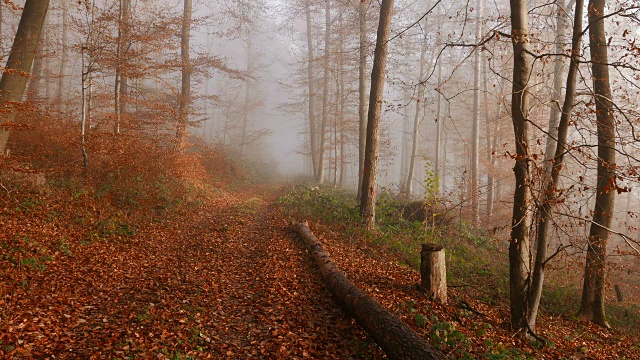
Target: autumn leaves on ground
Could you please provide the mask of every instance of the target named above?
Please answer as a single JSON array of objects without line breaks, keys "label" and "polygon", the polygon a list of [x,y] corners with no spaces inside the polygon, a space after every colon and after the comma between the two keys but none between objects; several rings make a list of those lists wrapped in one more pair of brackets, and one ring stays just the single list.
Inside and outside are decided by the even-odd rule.
[{"label": "autumn leaves on ground", "polygon": [[[238,358],[381,358],[385,355],[335,303],[299,239],[288,229],[292,219],[310,215],[296,207],[303,196],[314,196],[315,188],[257,184],[242,165],[231,161],[219,151],[198,145],[179,157],[163,150],[163,146],[131,137],[93,139],[91,167],[86,173],[76,164],[66,163],[76,149],[74,138],[65,138],[64,124],[40,124],[40,130],[18,132],[19,143],[30,148],[20,148],[3,163],[0,216],[0,358],[152,358],[161,359]],[[557,317],[542,318],[540,334],[551,340],[546,344],[525,341],[509,331],[506,298],[483,299],[480,292],[453,285],[448,306],[433,303],[415,287],[420,277],[395,250],[354,229],[313,218],[311,227],[349,278],[449,357],[494,358],[558,357],[591,358],[638,358],[638,338],[615,330],[607,330]],[[31,164],[48,164],[37,171],[22,167],[26,153]],[[44,133],[55,134],[47,147],[36,139]]]}]

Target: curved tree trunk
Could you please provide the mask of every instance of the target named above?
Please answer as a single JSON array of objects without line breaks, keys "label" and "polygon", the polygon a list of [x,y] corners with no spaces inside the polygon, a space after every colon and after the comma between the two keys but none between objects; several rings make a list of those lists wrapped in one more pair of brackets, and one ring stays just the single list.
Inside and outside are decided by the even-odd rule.
[{"label": "curved tree trunk", "polygon": [[593,220],[590,228],[584,278],[583,292],[579,316],[603,326],[609,327],[606,319],[604,305],[605,299],[604,292],[606,273],[606,250],[612,218],[614,209],[615,191],[614,187],[616,166],[615,159],[615,128],[608,64],[608,55],[605,28],[605,6],[606,0],[590,0],[588,5],[589,33],[597,124],[598,144],[597,183]]},{"label": "curved tree trunk", "polygon": [[444,355],[431,347],[407,325],[396,316],[385,309],[371,297],[351,282],[335,264],[321,244],[305,224],[300,223],[294,226],[294,230],[304,242],[308,251],[318,266],[323,278],[338,302],[385,352],[389,359],[415,360],[445,359]]},{"label": "curved tree trunk", "polygon": [[49,4],[49,0],[27,0],[21,17],[11,51],[6,63],[4,71],[0,80],[0,96],[1,106],[9,111],[0,116],[0,155],[5,154],[6,148],[9,138],[10,132],[8,128],[1,126],[5,123],[10,123],[14,121],[18,110],[11,103],[21,103],[26,86],[28,76],[24,76],[30,72],[38,43],[45,19]]},{"label": "curved tree trunk", "polygon": [[422,40],[422,44],[419,67],[418,90],[412,132],[412,142],[411,151],[409,157],[409,165],[406,177],[406,184],[404,188],[408,197],[411,197],[414,179],[416,158],[418,150],[419,136],[419,128],[422,110],[425,106],[424,99],[426,84],[426,68],[427,38],[426,32]]},{"label": "curved tree trunk", "polygon": [[546,186],[542,203],[538,207],[536,251],[533,275],[528,302],[528,316],[529,330],[535,332],[536,319],[541,298],[545,274],[545,265],[547,260],[548,236],[549,225],[552,221],[552,209],[555,204],[560,171],[563,167],[569,124],[575,101],[576,83],[580,57],[580,48],[582,41],[582,23],[584,0],[577,0],[573,30],[571,60],[566,82],[566,93],[562,108],[560,121],[555,132],[557,136],[555,154],[552,160],[551,173]]}]

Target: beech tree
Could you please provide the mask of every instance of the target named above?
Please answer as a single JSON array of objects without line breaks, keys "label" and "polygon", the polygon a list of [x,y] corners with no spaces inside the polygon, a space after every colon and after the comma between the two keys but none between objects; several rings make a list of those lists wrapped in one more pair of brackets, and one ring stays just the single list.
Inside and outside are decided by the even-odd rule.
[{"label": "beech tree", "polygon": [[529,115],[529,93],[528,84],[532,66],[529,53],[529,40],[528,9],[526,0],[510,0],[513,53],[513,80],[511,105],[512,119],[515,138],[515,185],[509,252],[510,286],[510,302],[511,324],[514,329],[526,329],[528,325],[527,320],[527,309],[525,300],[527,296],[530,252],[530,226],[532,218],[530,208],[531,196],[530,185],[531,175],[529,157],[529,124],[527,120]]},{"label": "beech tree", "polygon": [[[547,249],[549,245],[548,235],[549,227],[552,222],[553,214],[552,210],[557,200],[559,176],[564,164],[564,157],[567,150],[567,142],[569,126],[576,98],[576,84],[579,67],[583,31],[582,23],[584,0],[576,0],[575,5],[575,15],[573,25],[572,45],[569,69],[567,76],[565,95],[557,128],[551,129],[556,126],[556,121],[550,120],[549,137],[556,135],[554,142],[556,146],[554,155],[551,161],[551,173],[549,178],[545,178],[546,182],[546,188],[543,194],[543,198],[537,209],[537,220],[536,247],[533,273],[528,298],[520,300],[527,304],[528,330],[535,332],[536,320],[541,299],[545,275],[545,267],[549,260]],[[560,12],[564,14],[565,10],[561,1],[560,5]],[[565,20],[558,20],[558,26],[564,26]],[[554,92],[554,99],[559,101],[559,97]],[[556,65],[556,75],[558,75],[558,69]],[[554,91],[559,88],[554,87]]]},{"label": "beech tree", "polygon": [[17,111],[15,104],[21,102],[36,52],[37,47],[49,5],[49,0],[27,0],[20,20],[16,34],[0,83],[0,98],[3,110],[0,114],[0,154],[5,154],[10,133],[9,125],[14,121]]},{"label": "beech tree", "polygon": [[383,0],[381,5],[373,67],[371,75],[371,88],[369,102],[367,129],[366,146],[360,206],[360,212],[363,217],[365,226],[370,229],[374,227],[375,223],[375,203],[377,186],[376,182],[378,159],[378,145],[380,133],[380,119],[382,115],[382,105],[388,49],[388,42],[393,12],[393,0]]},{"label": "beech tree", "polygon": [[186,140],[186,133],[189,116],[189,106],[191,91],[191,79],[190,48],[190,36],[192,12],[192,0],[184,0],[184,6],[181,37],[181,91],[179,103],[178,118],[176,133],[176,142],[178,151],[182,151]]},{"label": "beech tree", "polygon": [[367,34],[367,0],[361,0],[358,7],[359,29],[359,59],[358,63],[359,75],[359,82],[358,91],[359,95],[358,116],[359,120],[358,137],[358,176],[357,199],[361,199],[362,189],[362,185],[364,170],[365,149],[366,139],[367,115],[367,81],[366,77],[367,69],[367,53],[368,49]]},{"label": "beech tree", "polygon": [[580,317],[594,322],[605,327],[609,326],[605,314],[605,289],[607,245],[613,214],[616,189],[615,129],[614,112],[608,61],[607,38],[605,30],[605,10],[606,0],[590,0],[588,4],[589,38],[589,45],[593,78],[594,100],[596,107],[598,146],[597,181],[593,218],[590,228],[589,234],[581,304],[579,312]]}]

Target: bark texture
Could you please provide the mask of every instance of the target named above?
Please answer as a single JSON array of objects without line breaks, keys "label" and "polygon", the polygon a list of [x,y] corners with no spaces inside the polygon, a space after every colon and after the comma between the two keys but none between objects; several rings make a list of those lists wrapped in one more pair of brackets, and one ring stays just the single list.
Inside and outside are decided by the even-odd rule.
[{"label": "bark texture", "polygon": [[423,244],[421,252],[421,264],[420,268],[421,276],[421,285],[426,291],[432,300],[443,304],[447,303],[446,261],[445,252],[442,246],[438,246],[433,244]]},{"label": "bark texture", "polygon": [[7,60],[4,71],[0,80],[0,98],[3,111],[0,116],[0,155],[5,154],[6,148],[9,138],[10,132],[8,128],[1,126],[5,123],[10,123],[14,121],[16,116],[17,110],[13,104],[21,102],[35,55],[37,46],[45,19],[49,4],[49,0],[27,0],[25,4],[24,8],[13,43],[11,52]]},{"label": "bark texture", "polygon": [[512,41],[514,53],[514,65],[511,107],[516,149],[514,170],[515,176],[515,185],[509,253],[510,281],[510,304],[511,324],[514,329],[518,330],[527,328],[526,303],[527,291],[529,283],[530,257],[530,225],[533,217],[529,208],[531,200],[530,185],[529,142],[529,125],[528,121],[529,109],[529,77],[531,73],[531,62],[528,57],[529,45],[529,34],[527,0],[511,0]]},{"label": "bark texture", "polygon": [[590,0],[588,7],[589,32],[593,79],[593,86],[595,94],[598,146],[597,185],[593,218],[589,235],[581,306],[579,312],[579,317],[592,321],[602,326],[609,327],[606,319],[604,306],[605,298],[604,294],[606,273],[606,251],[609,234],[613,215],[615,195],[615,125],[614,121],[611,88],[609,80],[608,55],[605,27],[605,0]]},{"label": "bark texture", "polygon": [[317,239],[305,224],[300,223],[294,226],[294,230],[303,240],[307,249],[319,268],[323,278],[338,302],[346,312],[353,316],[356,321],[386,353],[389,359],[446,359],[442,353],[432,348],[416,333],[396,316],[385,309],[372,298],[350,281],[336,265]]},{"label": "bark texture", "polygon": [[361,215],[367,228],[372,229],[375,224],[375,214],[376,182],[378,158],[379,127],[380,119],[382,115],[382,106],[388,49],[388,42],[393,11],[394,0],[383,0],[381,6],[374,59],[373,67],[371,77],[371,88],[369,102],[365,158],[363,172],[363,179],[361,195],[360,210]]}]

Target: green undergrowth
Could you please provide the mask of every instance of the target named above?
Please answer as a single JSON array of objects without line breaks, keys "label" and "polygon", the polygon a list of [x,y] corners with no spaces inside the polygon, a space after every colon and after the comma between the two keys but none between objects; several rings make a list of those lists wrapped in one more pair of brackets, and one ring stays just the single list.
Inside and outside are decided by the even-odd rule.
[{"label": "green undergrowth", "polygon": [[[506,255],[501,252],[496,242],[485,233],[475,230],[463,223],[448,222],[438,226],[427,226],[421,221],[413,221],[406,218],[407,201],[387,192],[380,193],[376,205],[376,230],[371,232],[363,228],[359,212],[359,205],[353,193],[333,188],[314,185],[296,185],[277,200],[289,217],[300,220],[304,219],[342,230],[345,239],[365,239],[377,248],[396,258],[402,263],[415,269],[419,269],[421,244],[432,243],[444,246],[447,254],[447,270],[450,284],[478,290],[489,301],[496,302],[507,287]],[[500,257],[505,261],[495,261]]]},{"label": "green undergrowth", "polygon": [[[386,192],[378,195],[376,211],[376,229],[372,233],[363,228],[359,212],[359,205],[353,193],[329,187],[302,184],[293,186],[289,191],[280,197],[278,202],[288,216],[298,221],[307,220],[337,230],[344,240],[363,239],[385,253],[394,257],[401,263],[419,271],[421,244],[430,243],[441,245],[445,248],[447,259],[447,279],[450,286],[477,299],[490,306],[496,306],[507,303],[509,287],[508,248],[506,243],[500,243],[485,231],[476,229],[464,222],[449,220],[438,226],[425,226],[424,221],[413,221],[406,218],[404,210],[408,202]],[[581,290],[578,286],[568,287],[557,285],[550,277],[545,283],[540,311],[542,316],[562,317],[570,321],[577,321],[576,315],[579,305]],[[627,329],[637,329],[640,324],[640,305],[624,303],[606,303],[608,319],[612,326]],[[500,346],[493,344],[493,355],[500,353],[506,357],[488,356],[486,358],[521,358],[524,354],[516,354],[509,350],[501,351]],[[418,317],[417,322],[426,320]]]}]

